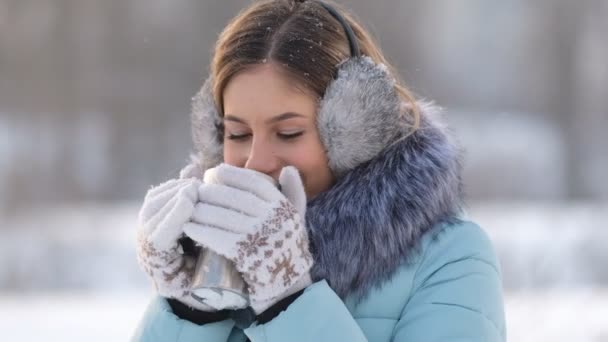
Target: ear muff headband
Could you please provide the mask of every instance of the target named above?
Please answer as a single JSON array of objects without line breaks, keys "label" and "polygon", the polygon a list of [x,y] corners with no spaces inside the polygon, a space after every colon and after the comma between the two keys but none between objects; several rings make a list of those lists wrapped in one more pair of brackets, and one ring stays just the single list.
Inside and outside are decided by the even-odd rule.
[{"label": "ear muff headband", "polygon": [[351,27],[340,13],[333,7],[325,2],[319,1],[320,5],[324,7],[334,18],[340,22],[344,29],[346,33],[347,37],[349,41],[350,51],[351,57],[360,57],[360,52],[357,40],[353,31]]}]

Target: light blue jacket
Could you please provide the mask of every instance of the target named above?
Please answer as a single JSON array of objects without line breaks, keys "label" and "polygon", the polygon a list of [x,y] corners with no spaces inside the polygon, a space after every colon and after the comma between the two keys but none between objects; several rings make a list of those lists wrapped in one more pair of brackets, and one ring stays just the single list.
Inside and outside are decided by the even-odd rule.
[{"label": "light blue jacket", "polygon": [[244,341],[247,337],[253,342],[272,341],[380,341],[480,341],[506,341],[505,324],[500,269],[496,254],[485,232],[472,222],[465,221],[444,227],[438,235],[426,234],[422,237],[420,253],[408,263],[404,263],[390,279],[379,287],[371,289],[368,296],[357,305],[351,296],[342,301],[324,279],[314,283],[284,311],[268,323],[259,325],[255,323],[245,330],[238,329],[231,319],[199,326],[174,315],[165,299],[158,297],[151,302],[132,340],[146,342]]}]

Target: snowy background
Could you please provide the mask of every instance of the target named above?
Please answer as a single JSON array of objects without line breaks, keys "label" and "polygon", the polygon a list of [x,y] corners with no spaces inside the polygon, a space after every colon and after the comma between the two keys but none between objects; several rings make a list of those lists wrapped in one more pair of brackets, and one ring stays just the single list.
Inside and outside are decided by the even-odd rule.
[{"label": "snowy background", "polygon": [[[130,337],[153,292],[136,263],[134,251],[135,222],[141,199],[149,187],[177,174],[191,150],[189,119],[190,99],[206,77],[212,43],[229,18],[250,1],[144,0],[0,0],[0,332],[7,341],[126,341]],[[466,150],[465,179],[469,216],[488,231],[499,254],[503,275],[509,341],[608,341],[608,164],[608,42],[608,1],[560,0],[491,2],[476,0],[460,2],[445,0],[379,1],[341,0],[370,29],[413,91],[446,107],[446,119]]]}]

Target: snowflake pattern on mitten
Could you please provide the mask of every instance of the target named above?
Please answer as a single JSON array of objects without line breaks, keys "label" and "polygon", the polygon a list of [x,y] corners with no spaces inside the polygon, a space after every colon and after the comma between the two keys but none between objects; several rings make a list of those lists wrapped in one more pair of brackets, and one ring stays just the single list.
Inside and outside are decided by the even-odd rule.
[{"label": "snowflake pattern on mitten", "polygon": [[[179,245],[172,247],[168,250],[163,250],[156,248],[152,242],[147,240],[145,234],[138,234],[138,244],[139,246],[137,256],[138,262],[141,267],[154,281],[154,285],[157,292],[162,296],[174,298],[184,297],[188,295],[194,270],[194,266],[195,262],[192,257],[181,255]],[[162,287],[159,283],[158,280],[162,280]]]},{"label": "snowflake pattern on mitten", "polygon": [[249,286],[249,294],[256,300],[268,300],[290,288],[301,276],[309,270],[313,262],[312,256],[308,248],[308,236],[297,210],[286,200],[282,200],[277,207],[273,208],[273,212],[257,231],[247,234],[245,239],[239,242],[236,263],[236,267],[243,275]]}]

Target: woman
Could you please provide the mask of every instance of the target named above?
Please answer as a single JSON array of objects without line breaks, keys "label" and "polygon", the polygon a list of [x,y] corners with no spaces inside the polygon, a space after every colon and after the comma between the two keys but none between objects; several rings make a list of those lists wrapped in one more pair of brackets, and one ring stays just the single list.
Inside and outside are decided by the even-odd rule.
[{"label": "woman", "polygon": [[[415,99],[399,81],[366,31],[339,7],[318,1],[271,0],[254,2],[225,28],[216,45],[210,76],[193,102],[192,123],[196,154],[180,176],[148,191],[140,215],[138,260],[153,280],[159,296],[151,303],[133,339],[143,341],[505,341],[505,328],[499,265],[489,239],[477,225],[462,218],[459,151],[437,119],[438,108]],[[232,261],[248,286],[250,307],[244,310],[215,309],[194,299],[191,292],[194,254],[183,236],[202,248],[212,250]],[[242,313],[252,313],[249,321]]]}]

